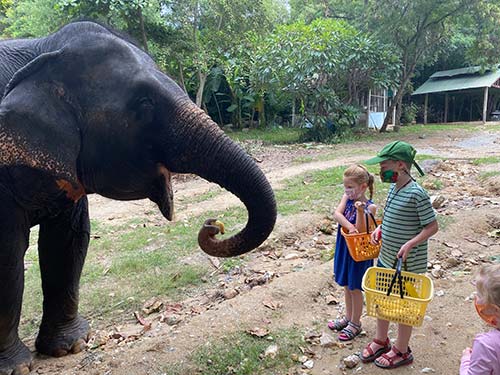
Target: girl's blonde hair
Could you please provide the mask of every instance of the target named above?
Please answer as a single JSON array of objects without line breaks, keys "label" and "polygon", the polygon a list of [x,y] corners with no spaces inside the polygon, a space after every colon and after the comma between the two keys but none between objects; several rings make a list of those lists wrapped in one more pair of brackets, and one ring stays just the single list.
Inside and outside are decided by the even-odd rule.
[{"label": "girl's blonde hair", "polygon": [[366,183],[369,189],[370,194],[369,195],[369,199],[371,200],[373,196],[374,190],[374,177],[364,166],[357,164],[358,165],[353,165],[347,168],[344,172],[343,177],[345,178],[349,178],[353,179],[356,183],[360,185]]},{"label": "girl's blonde hair", "polygon": [[476,284],[476,288],[480,294],[485,300],[488,303],[500,306],[500,264],[495,264],[493,265],[486,265],[482,267],[479,272]]}]

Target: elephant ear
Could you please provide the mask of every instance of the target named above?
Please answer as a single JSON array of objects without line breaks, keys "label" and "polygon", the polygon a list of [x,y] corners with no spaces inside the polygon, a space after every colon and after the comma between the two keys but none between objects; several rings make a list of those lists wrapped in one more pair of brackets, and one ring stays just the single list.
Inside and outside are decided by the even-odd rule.
[{"label": "elephant ear", "polygon": [[65,190],[69,198],[76,201],[85,193],[77,177],[77,161],[80,150],[80,134],[78,126],[78,120],[79,112],[76,106],[76,102],[66,90],[63,83],[54,79],[53,68],[57,66],[62,54],[61,50],[40,55],[16,72],[6,87],[0,106],[0,138],[1,144],[0,165],[10,167],[22,166],[40,171],[52,178],[58,189]]}]

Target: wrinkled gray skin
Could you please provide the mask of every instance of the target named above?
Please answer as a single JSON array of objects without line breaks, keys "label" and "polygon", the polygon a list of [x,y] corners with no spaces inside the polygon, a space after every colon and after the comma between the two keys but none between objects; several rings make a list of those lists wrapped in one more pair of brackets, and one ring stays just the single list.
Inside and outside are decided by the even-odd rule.
[{"label": "wrinkled gray skin", "polygon": [[272,231],[276,217],[276,205],[272,190],[264,175],[249,156],[226,136],[208,116],[191,102],[184,92],[168,77],[159,70],[149,56],[124,38],[93,22],[75,22],[44,39],[0,41],[0,87],[5,89],[0,108],[0,374],[27,373],[33,358],[18,336],[24,277],[23,257],[27,249],[30,227],[40,224],[38,245],[43,291],[43,316],[36,342],[37,352],[58,357],[82,349],[90,328],[78,312],[78,295],[79,281],[88,246],[90,229],[86,194],[94,193],[119,200],[150,199],[156,203],[164,216],[171,221],[173,211],[170,173],[193,173],[220,185],[240,198],[248,209],[248,223],[242,231],[224,241],[214,238],[219,230],[212,220],[207,220],[198,235],[200,247],[210,255],[228,257],[244,253],[260,245]]}]

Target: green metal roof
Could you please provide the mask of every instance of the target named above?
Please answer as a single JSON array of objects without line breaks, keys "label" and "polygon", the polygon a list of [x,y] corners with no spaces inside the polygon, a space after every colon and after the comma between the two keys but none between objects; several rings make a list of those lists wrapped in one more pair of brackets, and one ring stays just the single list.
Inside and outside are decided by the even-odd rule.
[{"label": "green metal roof", "polygon": [[492,86],[500,77],[500,69],[482,71],[480,67],[469,67],[467,68],[456,69],[445,71],[440,71],[433,74],[425,83],[412,93],[412,95],[462,90],[488,87]]}]

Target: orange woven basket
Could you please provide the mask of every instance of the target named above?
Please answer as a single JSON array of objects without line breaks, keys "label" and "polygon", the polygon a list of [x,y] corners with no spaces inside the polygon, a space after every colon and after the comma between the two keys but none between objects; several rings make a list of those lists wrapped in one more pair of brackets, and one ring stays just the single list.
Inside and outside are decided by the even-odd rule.
[{"label": "orange woven basket", "polygon": [[[366,233],[355,233],[349,234],[342,226],[341,231],[342,236],[345,238],[348,248],[350,254],[353,259],[358,262],[373,259],[378,257],[380,251],[381,245],[381,240],[375,245],[371,244],[370,239],[371,235],[370,232]],[[382,220],[376,220],[377,226],[381,224]]]}]

